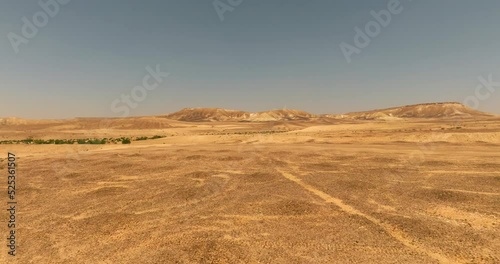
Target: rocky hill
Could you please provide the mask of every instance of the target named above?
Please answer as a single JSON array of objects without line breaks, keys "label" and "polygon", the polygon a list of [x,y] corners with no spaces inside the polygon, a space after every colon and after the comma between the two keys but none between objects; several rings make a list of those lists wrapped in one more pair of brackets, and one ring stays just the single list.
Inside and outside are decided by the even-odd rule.
[{"label": "rocky hill", "polygon": [[445,102],[441,103],[432,103],[409,105],[384,109],[373,110],[369,111],[348,113],[340,116],[343,118],[362,119],[370,120],[377,119],[389,119],[412,118],[461,118],[484,117],[492,116],[494,115],[475,110],[457,102]]},{"label": "rocky hill", "polygon": [[259,112],[247,112],[236,110],[230,110],[219,108],[186,108],[177,112],[166,115],[166,118],[175,120],[192,122],[209,121],[224,121],[247,122],[270,121],[300,120],[309,120],[318,116],[299,110],[275,110]]}]

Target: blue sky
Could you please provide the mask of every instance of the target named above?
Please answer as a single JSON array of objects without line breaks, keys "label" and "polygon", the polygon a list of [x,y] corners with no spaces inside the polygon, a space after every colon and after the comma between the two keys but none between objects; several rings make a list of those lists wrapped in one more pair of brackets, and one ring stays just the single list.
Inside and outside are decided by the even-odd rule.
[{"label": "blue sky", "polygon": [[[388,0],[321,1],[317,0],[245,0],[220,20],[211,0],[164,0],[122,1],[74,0],[60,7],[60,11],[25,44],[20,44],[17,55],[8,37],[11,32],[22,37],[23,16],[32,21],[34,14],[43,10],[37,0],[4,0],[0,4],[0,115],[30,118],[68,118],[78,116],[120,116],[111,107],[113,101],[130,93],[134,87],[141,85],[143,77],[148,74],[146,66],[158,66],[170,74],[156,89],[147,92],[147,97],[130,110],[130,115],[152,115],[172,112],[185,107],[219,107],[252,111],[258,111],[287,107],[318,113],[340,113],[424,102],[449,101],[463,102],[468,96],[474,96],[479,77],[492,75],[493,81],[500,82],[500,1],[433,0],[401,0],[402,13],[392,15],[390,23],[380,31],[360,53],[351,56],[351,64],[347,62],[339,46],[343,42],[354,45],[355,27],[364,28],[367,23],[374,20],[369,11],[387,10]],[[500,90],[499,86],[488,98],[479,101],[478,109],[500,114]]]}]

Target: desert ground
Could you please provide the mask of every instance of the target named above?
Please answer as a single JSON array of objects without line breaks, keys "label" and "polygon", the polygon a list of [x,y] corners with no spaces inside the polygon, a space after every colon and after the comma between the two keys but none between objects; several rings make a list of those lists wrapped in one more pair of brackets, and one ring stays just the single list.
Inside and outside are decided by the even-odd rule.
[{"label": "desert ground", "polygon": [[[162,135],[166,138],[136,141],[131,144],[71,145],[1,144],[1,168],[5,173],[7,152],[14,152],[18,158],[17,194],[18,198],[18,244],[16,257],[7,256],[8,247],[2,246],[0,262],[7,263],[500,263],[500,118],[372,120],[339,120],[256,122],[186,122],[155,117],[145,117],[121,120],[79,119],[56,122],[7,122],[0,127],[0,140],[33,138],[48,139],[64,139],[88,137],[133,137]],[[7,201],[6,184],[2,184],[1,201]],[[7,237],[7,224],[1,224],[0,233]],[[1,219],[8,219],[7,210],[2,210]]]}]

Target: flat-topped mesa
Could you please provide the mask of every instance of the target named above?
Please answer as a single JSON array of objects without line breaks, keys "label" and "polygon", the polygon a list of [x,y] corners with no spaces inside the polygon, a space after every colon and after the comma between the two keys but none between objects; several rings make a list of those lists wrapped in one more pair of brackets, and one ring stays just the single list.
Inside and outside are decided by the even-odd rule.
[{"label": "flat-topped mesa", "polygon": [[169,119],[177,120],[182,121],[196,122],[205,121],[229,121],[238,120],[249,116],[249,113],[243,111],[223,109],[224,108],[185,108],[181,110],[164,116]]},{"label": "flat-topped mesa", "polygon": [[441,105],[452,104],[463,105],[462,103],[456,102],[435,102],[431,103],[424,103],[409,105],[405,105],[407,106],[411,106],[428,105]]},{"label": "flat-topped mesa", "polygon": [[226,109],[224,108],[210,108],[197,107],[193,108],[184,108],[179,111],[217,111],[221,112],[225,111],[230,112],[243,112],[239,110]]},{"label": "flat-topped mesa", "polygon": [[310,120],[317,117],[316,115],[304,111],[298,110],[280,109],[282,110],[274,110],[266,111],[255,113],[251,113],[250,118],[244,121],[274,121],[297,120]]},{"label": "flat-topped mesa", "polygon": [[318,116],[299,110],[290,110],[286,109],[274,110],[259,112],[248,112],[236,110],[231,110],[219,108],[185,108],[179,111],[164,116],[167,118],[182,121],[196,122],[203,121],[232,121],[236,122],[269,121],[299,120],[309,120]]},{"label": "flat-topped mesa", "polygon": [[410,118],[465,118],[484,117],[493,116],[493,115],[476,110],[457,102],[440,102],[436,103],[426,103],[381,109],[362,112],[354,112],[345,114],[348,118],[361,119],[387,119]]}]

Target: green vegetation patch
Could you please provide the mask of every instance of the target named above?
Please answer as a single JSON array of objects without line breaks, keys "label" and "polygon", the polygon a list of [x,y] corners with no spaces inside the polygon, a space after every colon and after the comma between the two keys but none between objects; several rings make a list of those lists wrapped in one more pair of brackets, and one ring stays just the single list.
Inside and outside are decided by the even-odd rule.
[{"label": "green vegetation patch", "polygon": [[134,139],[126,137],[114,138],[96,138],[74,139],[50,139],[46,140],[29,138],[21,140],[6,140],[0,141],[0,144],[26,144],[47,145],[51,144],[60,145],[85,144],[95,145],[114,144],[118,144],[120,143],[125,144],[129,144],[133,141],[153,140],[154,139],[165,138],[166,136],[155,135],[151,137],[137,137]]}]

